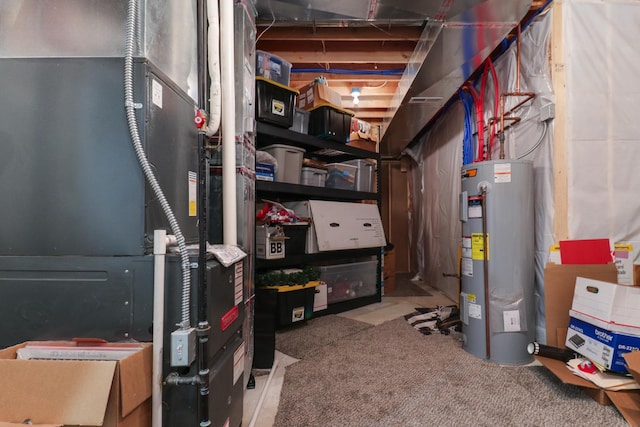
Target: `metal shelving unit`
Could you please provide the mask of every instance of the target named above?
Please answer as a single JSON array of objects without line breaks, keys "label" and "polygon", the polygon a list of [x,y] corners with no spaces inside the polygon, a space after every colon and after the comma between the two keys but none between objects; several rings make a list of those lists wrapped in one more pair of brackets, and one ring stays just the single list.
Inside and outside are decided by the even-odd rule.
[{"label": "metal shelving unit", "polygon": [[[374,159],[380,166],[380,154],[341,143],[323,139],[260,122],[257,122],[257,149],[272,144],[287,144],[305,149],[305,157],[327,162],[339,162],[361,158]],[[299,266],[317,263],[343,263],[347,260],[352,260],[375,256],[378,260],[376,294],[335,303],[329,305],[328,309],[318,313],[323,314],[337,313],[381,301],[381,265],[382,257],[380,247],[360,249],[289,255],[281,259],[256,259],[256,270]],[[280,202],[304,199],[308,200],[353,201],[375,201],[380,209],[381,197],[380,192],[364,192],[268,181],[256,180],[256,201],[266,199]],[[379,171],[376,175],[377,188],[381,189]]]}]

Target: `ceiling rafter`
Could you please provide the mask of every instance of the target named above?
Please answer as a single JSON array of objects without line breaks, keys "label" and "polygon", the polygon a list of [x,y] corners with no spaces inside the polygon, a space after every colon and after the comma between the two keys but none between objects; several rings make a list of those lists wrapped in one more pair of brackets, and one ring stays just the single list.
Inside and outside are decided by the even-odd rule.
[{"label": "ceiling rafter", "polygon": [[[260,39],[262,42],[271,41],[311,41],[315,40],[334,41],[356,42],[373,41],[404,41],[417,42],[422,34],[422,27],[415,26],[407,27],[397,27],[383,28],[371,26],[367,27],[289,27],[281,26],[283,27],[272,27],[262,34]],[[258,33],[261,33],[265,27],[258,26]]]}]

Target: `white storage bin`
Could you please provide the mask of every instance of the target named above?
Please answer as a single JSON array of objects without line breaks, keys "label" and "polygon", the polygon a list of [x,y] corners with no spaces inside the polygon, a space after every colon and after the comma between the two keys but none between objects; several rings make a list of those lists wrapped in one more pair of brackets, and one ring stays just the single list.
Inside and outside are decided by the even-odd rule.
[{"label": "white storage bin", "polygon": [[274,144],[260,149],[270,154],[277,160],[277,165],[275,175],[275,181],[280,182],[284,182],[296,184],[300,184],[302,163],[305,150],[298,147],[279,144]]},{"label": "white storage bin", "polygon": [[365,192],[373,192],[374,190],[375,171],[376,163],[373,161],[365,159],[357,159],[344,162],[345,163],[357,167],[357,171],[355,185],[355,190]]},{"label": "white storage bin", "polygon": [[327,284],[327,302],[330,304],[361,297],[375,295],[377,292],[377,260],[357,262],[346,264],[342,264],[318,267],[321,271],[320,280]]},{"label": "white storage bin", "polygon": [[328,172],[325,170],[316,168],[308,167],[302,167],[301,184],[306,185],[313,186],[324,187],[326,178]]},{"label": "white storage bin", "polygon": [[344,163],[331,163],[326,165],[328,170],[325,186],[329,188],[351,190],[355,190],[356,178],[358,167]]}]

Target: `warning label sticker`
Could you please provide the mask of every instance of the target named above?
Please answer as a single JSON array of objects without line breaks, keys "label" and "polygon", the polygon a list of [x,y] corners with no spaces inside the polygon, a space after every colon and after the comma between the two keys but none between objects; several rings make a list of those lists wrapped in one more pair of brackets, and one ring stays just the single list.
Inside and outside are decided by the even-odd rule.
[{"label": "warning label sticker", "polygon": [[[471,238],[472,242],[472,260],[485,260],[484,249],[485,251],[484,244],[484,238],[483,233],[473,233]],[[486,257],[488,261],[490,259],[489,255],[490,253],[489,236],[490,235],[486,234],[486,239],[487,253]]]},{"label": "warning label sticker", "polygon": [[503,163],[501,164],[494,164],[494,183],[507,183],[511,182],[511,163]]}]

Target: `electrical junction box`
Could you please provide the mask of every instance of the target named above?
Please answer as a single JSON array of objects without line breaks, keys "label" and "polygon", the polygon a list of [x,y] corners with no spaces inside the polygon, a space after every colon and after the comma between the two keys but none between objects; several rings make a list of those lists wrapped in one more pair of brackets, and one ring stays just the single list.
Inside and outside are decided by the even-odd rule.
[{"label": "electrical junction box", "polygon": [[195,359],[196,349],[196,333],[195,328],[188,328],[186,329],[178,329],[171,334],[171,366],[176,367],[183,367],[190,366]]}]

